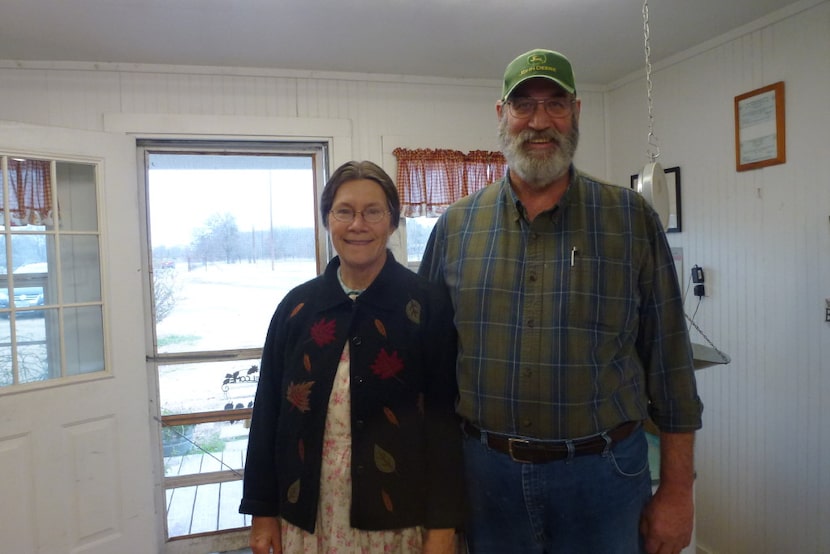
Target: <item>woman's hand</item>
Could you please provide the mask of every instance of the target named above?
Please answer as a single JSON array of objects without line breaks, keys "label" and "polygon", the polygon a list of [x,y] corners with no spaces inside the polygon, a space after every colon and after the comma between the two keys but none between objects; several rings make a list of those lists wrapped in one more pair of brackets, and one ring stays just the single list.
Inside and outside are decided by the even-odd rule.
[{"label": "woman's hand", "polygon": [[249,542],[253,554],[282,554],[281,539],[281,529],[278,517],[253,516],[252,520],[252,524]]},{"label": "woman's hand", "polygon": [[456,538],[455,529],[427,529],[425,535],[423,545],[423,554],[456,554]]}]

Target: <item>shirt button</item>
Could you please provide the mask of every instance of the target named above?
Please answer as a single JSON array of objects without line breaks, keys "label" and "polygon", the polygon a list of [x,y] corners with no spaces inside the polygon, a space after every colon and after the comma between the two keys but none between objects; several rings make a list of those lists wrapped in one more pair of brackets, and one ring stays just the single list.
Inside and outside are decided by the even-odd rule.
[{"label": "shirt button", "polygon": [[535,325],[535,320],[531,319],[530,318],[527,322],[527,326],[531,328],[533,328]]},{"label": "shirt button", "polygon": [[537,280],[537,276],[535,272],[530,272],[528,276],[528,280],[531,282],[535,282]]},{"label": "shirt button", "polygon": [[357,336],[359,337],[353,337],[351,342],[356,346],[360,346],[362,344],[362,340],[361,337]]},{"label": "shirt button", "polygon": [[533,425],[532,421],[528,419],[524,419],[521,423],[522,427],[528,429],[526,428],[531,428]]},{"label": "shirt button", "polygon": [[359,429],[363,429],[365,422],[362,420],[356,420],[355,425],[356,428]]},{"label": "shirt button", "polygon": [[528,378],[532,376],[532,369],[528,368],[523,368],[521,372],[521,376],[525,378]]}]

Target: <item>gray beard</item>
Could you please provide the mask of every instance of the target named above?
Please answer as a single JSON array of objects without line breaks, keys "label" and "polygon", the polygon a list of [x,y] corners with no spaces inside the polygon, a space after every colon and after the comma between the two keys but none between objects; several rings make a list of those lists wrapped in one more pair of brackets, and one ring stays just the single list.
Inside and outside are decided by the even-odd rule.
[{"label": "gray beard", "polygon": [[[516,135],[510,135],[507,130],[507,116],[499,120],[499,140],[501,148],[510,169],[531,187],[537,189],[542,189],[562,176],[569,170],[578,144],[579,132],[577,123],[574,117],[571,132],[565,135],[553,128],[540,132],[525,129]],[[527,152],[522,148],[526,142],[536,138],[553,139],[559,147],[549,155],[535,155]]]}]

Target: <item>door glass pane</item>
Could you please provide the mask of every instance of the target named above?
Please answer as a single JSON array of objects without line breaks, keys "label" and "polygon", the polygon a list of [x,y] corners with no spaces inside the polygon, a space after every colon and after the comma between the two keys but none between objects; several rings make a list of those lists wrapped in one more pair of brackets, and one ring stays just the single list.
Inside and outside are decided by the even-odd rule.
[{"label": "door glass pane", "polygon": [[238,514],[242,473],[248,438],[248,410],[252,407],[259,374],[259,356],[274,309],[290,289],[317,275],[318,256],[316,203],[321,146],[297,155],[263,152],[210,152],[205,145],[189,151],[145,148],[148,223],[155,339],[154,349],[159,387],[161,451],[163,461],[168,538],[240,528],[250,524],[250,519]]},{"label": "door glass pane", "polygon": [[75,375],[95,372],[104,370],[103,320],[100,306],[90,306],[92,307],[69,308],[63,310],[63,321],[65,336],[66,369],[67,375]]},{"label": "door glass pane", "polygon": [[254,398],[259,375],[259,360],[246,360],[221,361],[159,365],[159,378],[166,385],[160,392],[160,403],[163,407],[162,414],[190,414],[200,412],[209,412],[218,410],[250,408]]},{"label": "door glass pane", "polygon": [[[162,429],[165,477],[172,477],[230,470],[239,472],[240,478],[244,463],[244,458],[247,451],[247,433],[250,420],[212,422],[197,424],[167,425]],[[244,429],[244,434],[240,433],[239,429]]]},{"label": "door glass pane", "polygon": [[[47,319],[42,312],[21,313],[14,318],[13,325],[15,332],[15,341],[17,357],[18,382],[22,384],[42,381],[59,376],[60,372],[54,363],[50,364],[50,353],[47,341]],[[49,325],[49,329],[56,328]],[[50,309],[51,314],[56,313]]]},{"label": "door glass pane", "polygon": [[92,164],[57,162],[56,167],[57,183],[71,184],[71,186],[58,186],[58,205],[61,209],[59,214],[63,229],[70,231],[98,231],[98,220],[96,194],[96,167]]},{"label": "door glass pane", "polygon": [[100,265],[97,236],[66,236],[61,243],[62,290],[64,303],[100,302],[101,297]]},{"label": "door glass pane", "polygon": [[[186,486],[166,490],[166,507],[168,515],[167,527],[169,538],[180,537],[198,533],[209,533],[218,530],[240,529],[251,524],[251,517],[238,513],[238,500],[242,495],[242,480],[194,486]],[[203,508],[197,512],[193,512],[194,507]],[[181,465],[187,471],[187,461]],[[234,550],[234,552],[250,552],[247,550]],[[217,540],[217,544],[224,545],[225,543]]]},{"label": "door glass pane", "polygon": [[101,275],[100,234],[98,229],[97,166],[89,163],[6,156],[0,156],[3,188],[0,198],[0,318],[7,320],[0,327],[0,387],[31,383],[106,371],[103,320],[104,311]]},{"label": "door glass pane", "polygon": [[55,260],[55,239],[54,235],[42,233],[16,233],[10,235],[12,248],[11,256],[12,260],[12,266],[16,284],[22,286],[33,280],[44,276],[48,277],[49,269],[48,260]]},{"label": "door glass pane", "polygon": [[11,324],[10,320],[4,317],[0,317],[0,387],[6,387],[12,385],[15,381],[13,372],[14,366],[12,362],[13,354],[12,346],[10,341],[11,331]]},{"label": "door glass pane", "polygon": [[291,288],[316,275],[315,210],[314,178],[311,157],[150,154],[148,174],[151,245],[155,291],[158,352],[165,353],[261,347],[267,327],[276,305]]}]

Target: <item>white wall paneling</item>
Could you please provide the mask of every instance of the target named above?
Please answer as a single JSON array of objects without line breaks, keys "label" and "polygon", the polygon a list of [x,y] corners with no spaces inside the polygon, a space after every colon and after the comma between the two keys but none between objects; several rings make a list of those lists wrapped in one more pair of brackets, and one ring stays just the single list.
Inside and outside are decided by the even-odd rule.
[{"label": "white wall paneling", "polygon": [[[823,320],[824,298],[830,297],[830,180],[824,164],[830,133],[830,113],[825,106],[830,90],[830,2],[812,3],[809,8],[698,51],[695,55],[658,67],[653,77],[655,123],[665,165],[682,167],[683,233],[669,235],[670,244],[683,248],[686,271],[696,263],[705,269],[707,295],[699,306],[696,320],[717,345],[732,356],[732,364],[698,371],[698,384],[705,407],[703,429],[697,436],[697,541],[707,552],[727,554],[797,552],[830,553],[830,482],[825,471],[830,463],[830,409],[825,399],[830,391],[830,325]],[[733,98],[737,95],[782,79],[786,87],[787,164],[739,173],[735,170]],[[637,163],[646,146],[645,91],[642,80],[634,79],[609,90],[610,164],[614,178],[623,178]],[[690,293],[685,306],[690,314],[697,308],[697,299]]]},{"label": "white wall paneling", "polygon": [[[726,554],[830,553],[830,476],[830,325],[824,322],[824,299],[830,297],[830,179],[825,162],[830,135],[830,1],[801,3],[774,19],[740,31],[653,66],[655,128],[664,167],[681,167],[683,232],[668,235],[671,245],[682,248],[686,273],[695,263],[705,268],[707,296],[700,303],[689,293],[685,307],[715,344],[732,357],[732,363],[697,372],[700,392],[705,405],[704,424],[697,443],[697,545],[706,552]],[[220,133],[225,121],[234,120],[243,134],[278,136],[312,122],[315,136],[340,136],[347,147],[334,149],[333,161],[370,158],[394,173],[393,147],[496,148],[495,103],[502,88],[497,74],[491,82],[295,72],[77,64],[20,64],[0,61],[1,119],[77,129],[176,134]],[[579,86],[583,104],[577,165],[592,174],[625,186],[646,161],[648,122],[644,75],[634,75],[620,83]],[[782,79],[786,87],[787,164],[739,173],[735,171],[733,100],[736,95]],[[10,464],[19,442],[6,442],[0,458]]]}]

